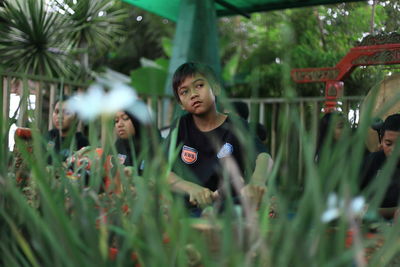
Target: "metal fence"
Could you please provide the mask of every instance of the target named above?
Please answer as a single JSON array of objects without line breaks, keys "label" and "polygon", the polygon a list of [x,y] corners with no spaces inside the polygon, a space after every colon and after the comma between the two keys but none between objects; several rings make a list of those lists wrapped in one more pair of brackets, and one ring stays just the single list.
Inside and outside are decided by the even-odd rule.
[{"label": "metal fence", "polygon": [[[45,131],[53,127],[51,118],[55,101],[58,95],[62,92],[69,95],[78,91],[84,91],[88,86],[88,84],[44,77],[17,74],[15,73],[0,73],[1,79],[4,81],[1,83],[3,94],[2,93],[3,115],[5,120],[10,117],[15,117],[17,126],[22,127],[26,126],[30,122],[35,123],[38,128]],[[263,125],[267,132],[267,138],[266,143],[273,157],[276,155],[281,138],[293,138],[293,136],[286,136],[286,133],[281,132],[279,125],[284,120],[299,120],[312,134],[316,141],[318,121],[322,113],[325,99],[322,97],[304,97],[290,99],[282,98],[242,98],[228,99],[229,102],[236,101],[242,101],[248,105],[250,112],[249,121],[253,122],[257,122]],[[163,97],[142,97],[145,101],[153,110],[156,115],[156,122],[159,129],[166,128],[170,125],[174,113],[177,106],[174,98],[169,96]],[[363,97],[353,96],[355,97],[343,97],[341,100],[340,110],[351,119],[351,123],[356,124],[358,120],[358,109]],[[20,115],[10,114],[10,96],[13,94],[20,95],[20,100],[18,109]],[[296,110],[296,117],[284,118],[285,110]],[[297,142],[298,146],[295,150],[301,157],[302,143],[299,136]],[[35,106],[30,108],[28,99],[30,95],[35,97]]]}]

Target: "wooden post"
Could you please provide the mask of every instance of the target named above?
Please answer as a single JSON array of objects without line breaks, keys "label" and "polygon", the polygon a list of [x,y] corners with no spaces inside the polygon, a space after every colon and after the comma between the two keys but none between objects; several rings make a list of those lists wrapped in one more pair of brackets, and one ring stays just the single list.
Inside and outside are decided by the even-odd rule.
[{"label": "wooden post", "polygon": [[259,124],[260,122],[263,126],[265,123],[265,104],[261,102],[260,101],[259,112]]},{"label": "wooden post", "polygon": [[51,130],[53,128],[52,121],[52,116],[54,108],[56,96],[56,88],[55,84],[51,84],[50,87],[49,105],[48,123],[48,130]]},{"label": "wooden post", "polygon": [[276,124],[277,116],[277,105],[279,104],[273,103],[272,106],[272,111],[271,128],[271,157],[274,158],[275,158],[276,148],[276,132],[277,122]]},{"label": "wooden post", "polygon": [[10,104],[10,89],[7,82],[9,80],[4,78],[6,77],[2,75],[0,76],[1,82],[0,86],[3,93],[2,93],[1,97],[1,101],[3,105],[3,111],[0,128],[1,133],[5,135],[1,137],[4,139],[0,141],[3,145],[1,147],[1,164],[5,167],[7,163],[6,158],[8,147],[9,142],[8,137],[9,130],[8,127],[9,116]]},{"label": "wooden post", "polygon": [[35,82],[35,88],[36,92],[35,93],[36,97],[35,106],[35,113],[34,111],[35,117],[35,122],[37,129],[42,130],[42,118],[43,100],[43,95],[41,85],[42,85],[40,81],[36,81],[38,82]]},{"label": "wooden post", "polygon": [[6,121],[7,121],[9,117],[10,105],[10,90],[8,81],[9,77],[5,78],[4,76],[0,76],[1,78],[1,88],[3,93],[2,95],[3,113],[3,120]]},{"label": "wooden post", "polygon": [[301,131],[305,131],[305,121],[304,102],[302,101],[300,101],[300,123],[299,139],[299,143],[298,162],[299,166],[298,167],[298,179],[299,181],[302,179],[303,175],[302,176],[303,168],[303,143],[302,136],[303,132]]},{"label": "wooden post", "polygon": [[27,126],[28,116],[27,112],[28,108],[29,88],[28,81],[26,77],[26,76],[23,77],[22,88],[22,94],[20,98],[20,110],[17,122],[17,126],[21,127],[25,127]]}]

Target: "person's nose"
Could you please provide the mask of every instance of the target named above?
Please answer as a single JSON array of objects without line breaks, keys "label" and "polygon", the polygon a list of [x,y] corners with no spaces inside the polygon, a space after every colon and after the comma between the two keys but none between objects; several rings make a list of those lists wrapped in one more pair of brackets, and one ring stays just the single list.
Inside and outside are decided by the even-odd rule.
[{"label": "person's nose", "polygon": [[123,127],[123,123],[122,120],[119,120],[117,123],[117,128],[122,128]]},{"label": "person's nose", "polygon": [[193,99],[199,96],[198,92],[195,87],[191,88],[190,89],[190,98]]}]

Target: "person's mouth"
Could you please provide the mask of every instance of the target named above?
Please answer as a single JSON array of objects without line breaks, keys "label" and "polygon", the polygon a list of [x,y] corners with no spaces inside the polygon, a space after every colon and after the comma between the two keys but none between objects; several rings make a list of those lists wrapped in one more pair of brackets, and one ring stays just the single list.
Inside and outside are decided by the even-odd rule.
[{"label": "person's mouth", "polygon": [[196,101],[192,103],[192,107],[197,107],[203,103],[200,101]]}]

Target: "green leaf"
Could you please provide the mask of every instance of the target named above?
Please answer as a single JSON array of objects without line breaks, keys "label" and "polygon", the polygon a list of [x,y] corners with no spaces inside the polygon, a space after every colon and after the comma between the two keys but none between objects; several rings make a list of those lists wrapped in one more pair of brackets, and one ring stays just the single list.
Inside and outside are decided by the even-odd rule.
[{"label": "green leaf", "polygon": [[142,67],[131,72],[132,86],[136,89],[139,94],[154,95],[164,95],[164,88],[167,77],[167,72],[163,69],[151,67]]},{"label": "green leaf", "polygon": [[172,55],[172,42],[171,38],[163,37],[162,40],[161,40],[164,53],[169,57],[173,56]]}]

